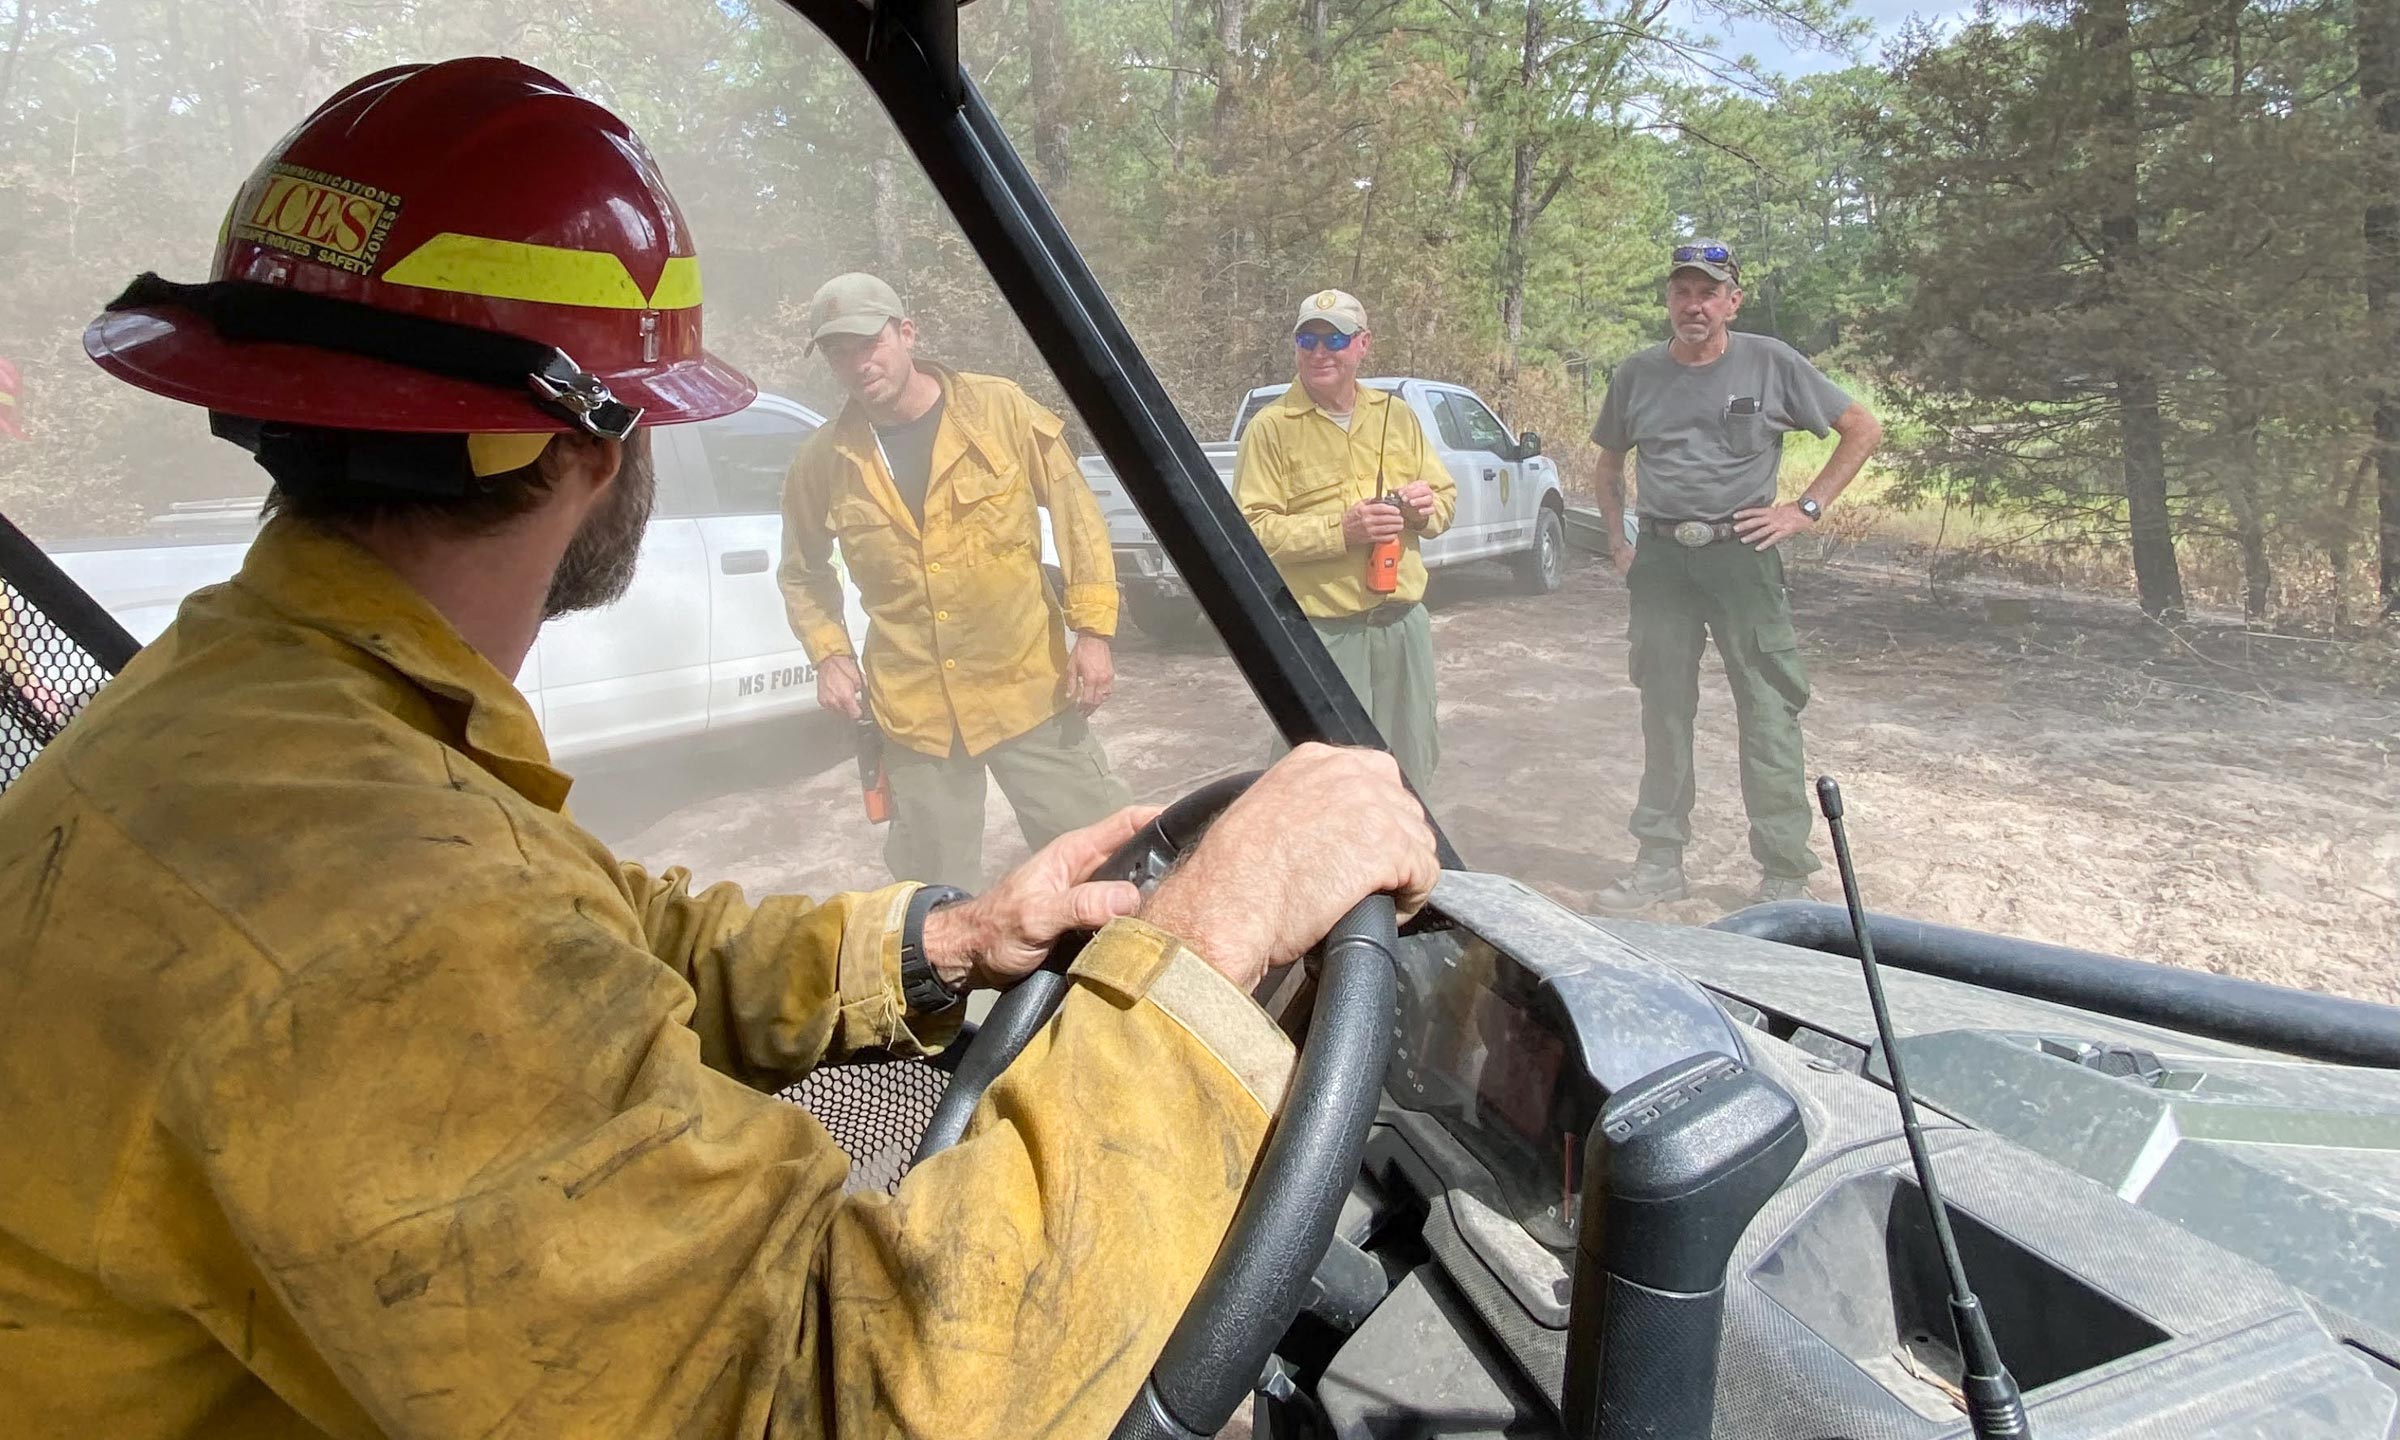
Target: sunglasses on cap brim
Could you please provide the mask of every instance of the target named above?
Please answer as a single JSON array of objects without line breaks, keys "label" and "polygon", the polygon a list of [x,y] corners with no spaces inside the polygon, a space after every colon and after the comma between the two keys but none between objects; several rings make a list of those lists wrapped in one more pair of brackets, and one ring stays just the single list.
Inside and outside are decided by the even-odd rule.
[{"label": "sunglasses on cap brim", "polygon": [[1672,253],[1672,263],[1679,265],[1702,263],[1724,266],[1739,271],[1730,248],[1713,244],[1705,246],[1688,245],[1677,247]]}]

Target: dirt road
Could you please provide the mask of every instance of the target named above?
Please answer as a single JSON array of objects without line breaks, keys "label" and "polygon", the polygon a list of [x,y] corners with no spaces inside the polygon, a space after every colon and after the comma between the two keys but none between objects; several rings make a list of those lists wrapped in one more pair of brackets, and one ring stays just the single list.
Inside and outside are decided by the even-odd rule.
[{"label": "dirt road", "polygon": [[[1867,898],[1875,909],[2386,1001],[2400,1001],[2400,692],[2388,654],[2206,629],[2181,639],[2118,605],[2055,595],[1928,594],[1922,575],[1858,565],[1795,563],[1790,588],[1816,694],[1804,717],[1812,767],[1841,776]],[[1584,563],[1556,596],[1524,598],[1496,566],[1450,573],[1433,596],[1445,752],[1434,807],[1470,866],[1512,874],[1579,909],[1631,859],[1624,823],[1641,770],[1637,695],[1625,678],[1625,593],[1600,564]],[[579,786],[577,805],[629,857],[681,863],[759,894],[794,888],[812,893],[881,881],[880,834],[862,821],[848,763],[815,772],[782,755],[719,757],[669,776],[655,763]],[[1163,649],[1136,635],[1120,643],[1118,698],[1094,723],[1137,797],[1160,800],[1266,756],[1270,730],[1225,656]],[[1735,777],[1735,722],[1719,679],[1703,683],[1692,897],[1655,913],[1696,923],[1740,907],[1754,882]],[[986,861],[995,871],[1024,853],[1003,801],[992,796]],[[1836,896],[1829,863],[1818,893]]]}]

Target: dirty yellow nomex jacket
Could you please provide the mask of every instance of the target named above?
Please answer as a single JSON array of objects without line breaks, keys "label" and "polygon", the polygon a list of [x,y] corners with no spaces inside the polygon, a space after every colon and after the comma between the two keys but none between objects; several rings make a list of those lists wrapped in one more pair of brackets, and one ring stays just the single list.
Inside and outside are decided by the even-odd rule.
[{"label": "dirty yellow nomex jacket", "polygon": [[[1297,381],[1254,417],[1240,438],[1235,479],[1235,500],[1304,612],[1315,619],[1342,619],[1388,604],[1421,601],[1428,580],[1419,542],[1446,532],[1456,515],[1456,482],[1424,433],[1412,408],[1387,391],[1360,383],[1347,431],[1311,399]],[[1424,530],[1406,532],[1395,593],[1387,596],[1367,588],[1366,549],[1346,546],[1341,517],[1352,505],[1421,480],[1433,488],[1437,508]]]},{"label": "dirty yellow nomex jacket", "polygon": [[[871,423],[855,399],[803,444],[787,477],[782,499],[783,547],[778,577],[793,630],[814,664],[853,653],[833,550],[837,545],[870,622],[864,664],[873,712],[893,739],[925,755],[950,756],[956,742],[976,756],[1043,723],[1069,705],[1068,650],[1060,626],[1113,637],[1119,600],[1108,533],[1095,499],[1064,439],[1062,421],[1006,379],[925,366],[941,383],[945,404],[933,445],[923,525],[911,514],[892,481]],[[1049,510],[1064,596],[1053,596],[1043,570],[1039,506]]]},{"label": "dirty yellow nomex jacket", "polygon": [[362,549],[283,519],[262,533],[238,579],[200,594],[0,800],[0,1431],[11,1440],[338,1437],[1103,1436],[1127,1404],[1214,1251],[1289,1070],[1290,1049],[1249,1000],[1169,936],[1127,920],[1085,951],[1061,1014],[992,1090],[967,1139],[883,1194],[844,1195],[845,1159],[812,1118],[761,1091],[861,1047],[919,1048],[897,998],[897,925],[912,887],[746,905],[737,890],[620,863],[561,810],[566,792],[524,699],[429,606]]}]

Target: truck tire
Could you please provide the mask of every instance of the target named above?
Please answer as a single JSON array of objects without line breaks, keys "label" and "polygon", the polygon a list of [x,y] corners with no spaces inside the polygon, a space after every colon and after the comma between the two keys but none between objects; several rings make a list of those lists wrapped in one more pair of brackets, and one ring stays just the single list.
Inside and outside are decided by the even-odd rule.
[{"label": "truck tire", "polygon": [[1568,561],[1563,518],[1560,509],[1546,502],[1538,511],[1532,547],[1516,560],[1516,570],[1520,584],[1527,593],[1541,595],[1555,592],[1563,582]]},{"label": "truck tire", "polygon": [[1123,592],[1126,610],[1134,625],[1145,635],[1170,648],[1188,648],[1213,640],[1214,633],[1197,603],[1188,597],[1167,597],[1150,590],[1127,587]]}]

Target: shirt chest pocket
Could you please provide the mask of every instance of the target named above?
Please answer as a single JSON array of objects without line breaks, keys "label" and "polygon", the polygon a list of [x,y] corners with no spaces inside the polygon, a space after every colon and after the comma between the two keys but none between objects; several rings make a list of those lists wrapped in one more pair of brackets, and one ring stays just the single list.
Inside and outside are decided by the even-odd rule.
[{"label": "shirt chest pocket", "polygon": [[1294,466],[1287,493],[1286,508],[1289,514],[1336,512],[1347,509],[1348,469],[1346,458],[1338,460],[1330,459],[1300,462]]},{"label": "shirt chest pocket", "polygon": [[1039,527],[1030,486],[985,464],[979,457],[972,453],[962,458],[950,474],[950,526],[968,564],[1034,552],[1039,548]]},{"label": "shirt chest pocket", "polygon": [[1754,407],[1745,414],[1729,409],[1722,419],[1724,444],[1728,453],[1737,458],[1749,458],[1760,454],[1767,446],[1773,435],[1766,416]]},{"label": "shirt chest pocket", "polygon": [[908,571],[914,559],[914,545],[881,507],[862,496],[843,496],[829,505],[826,523],[863,598],[872,604],[903,592]]}]

